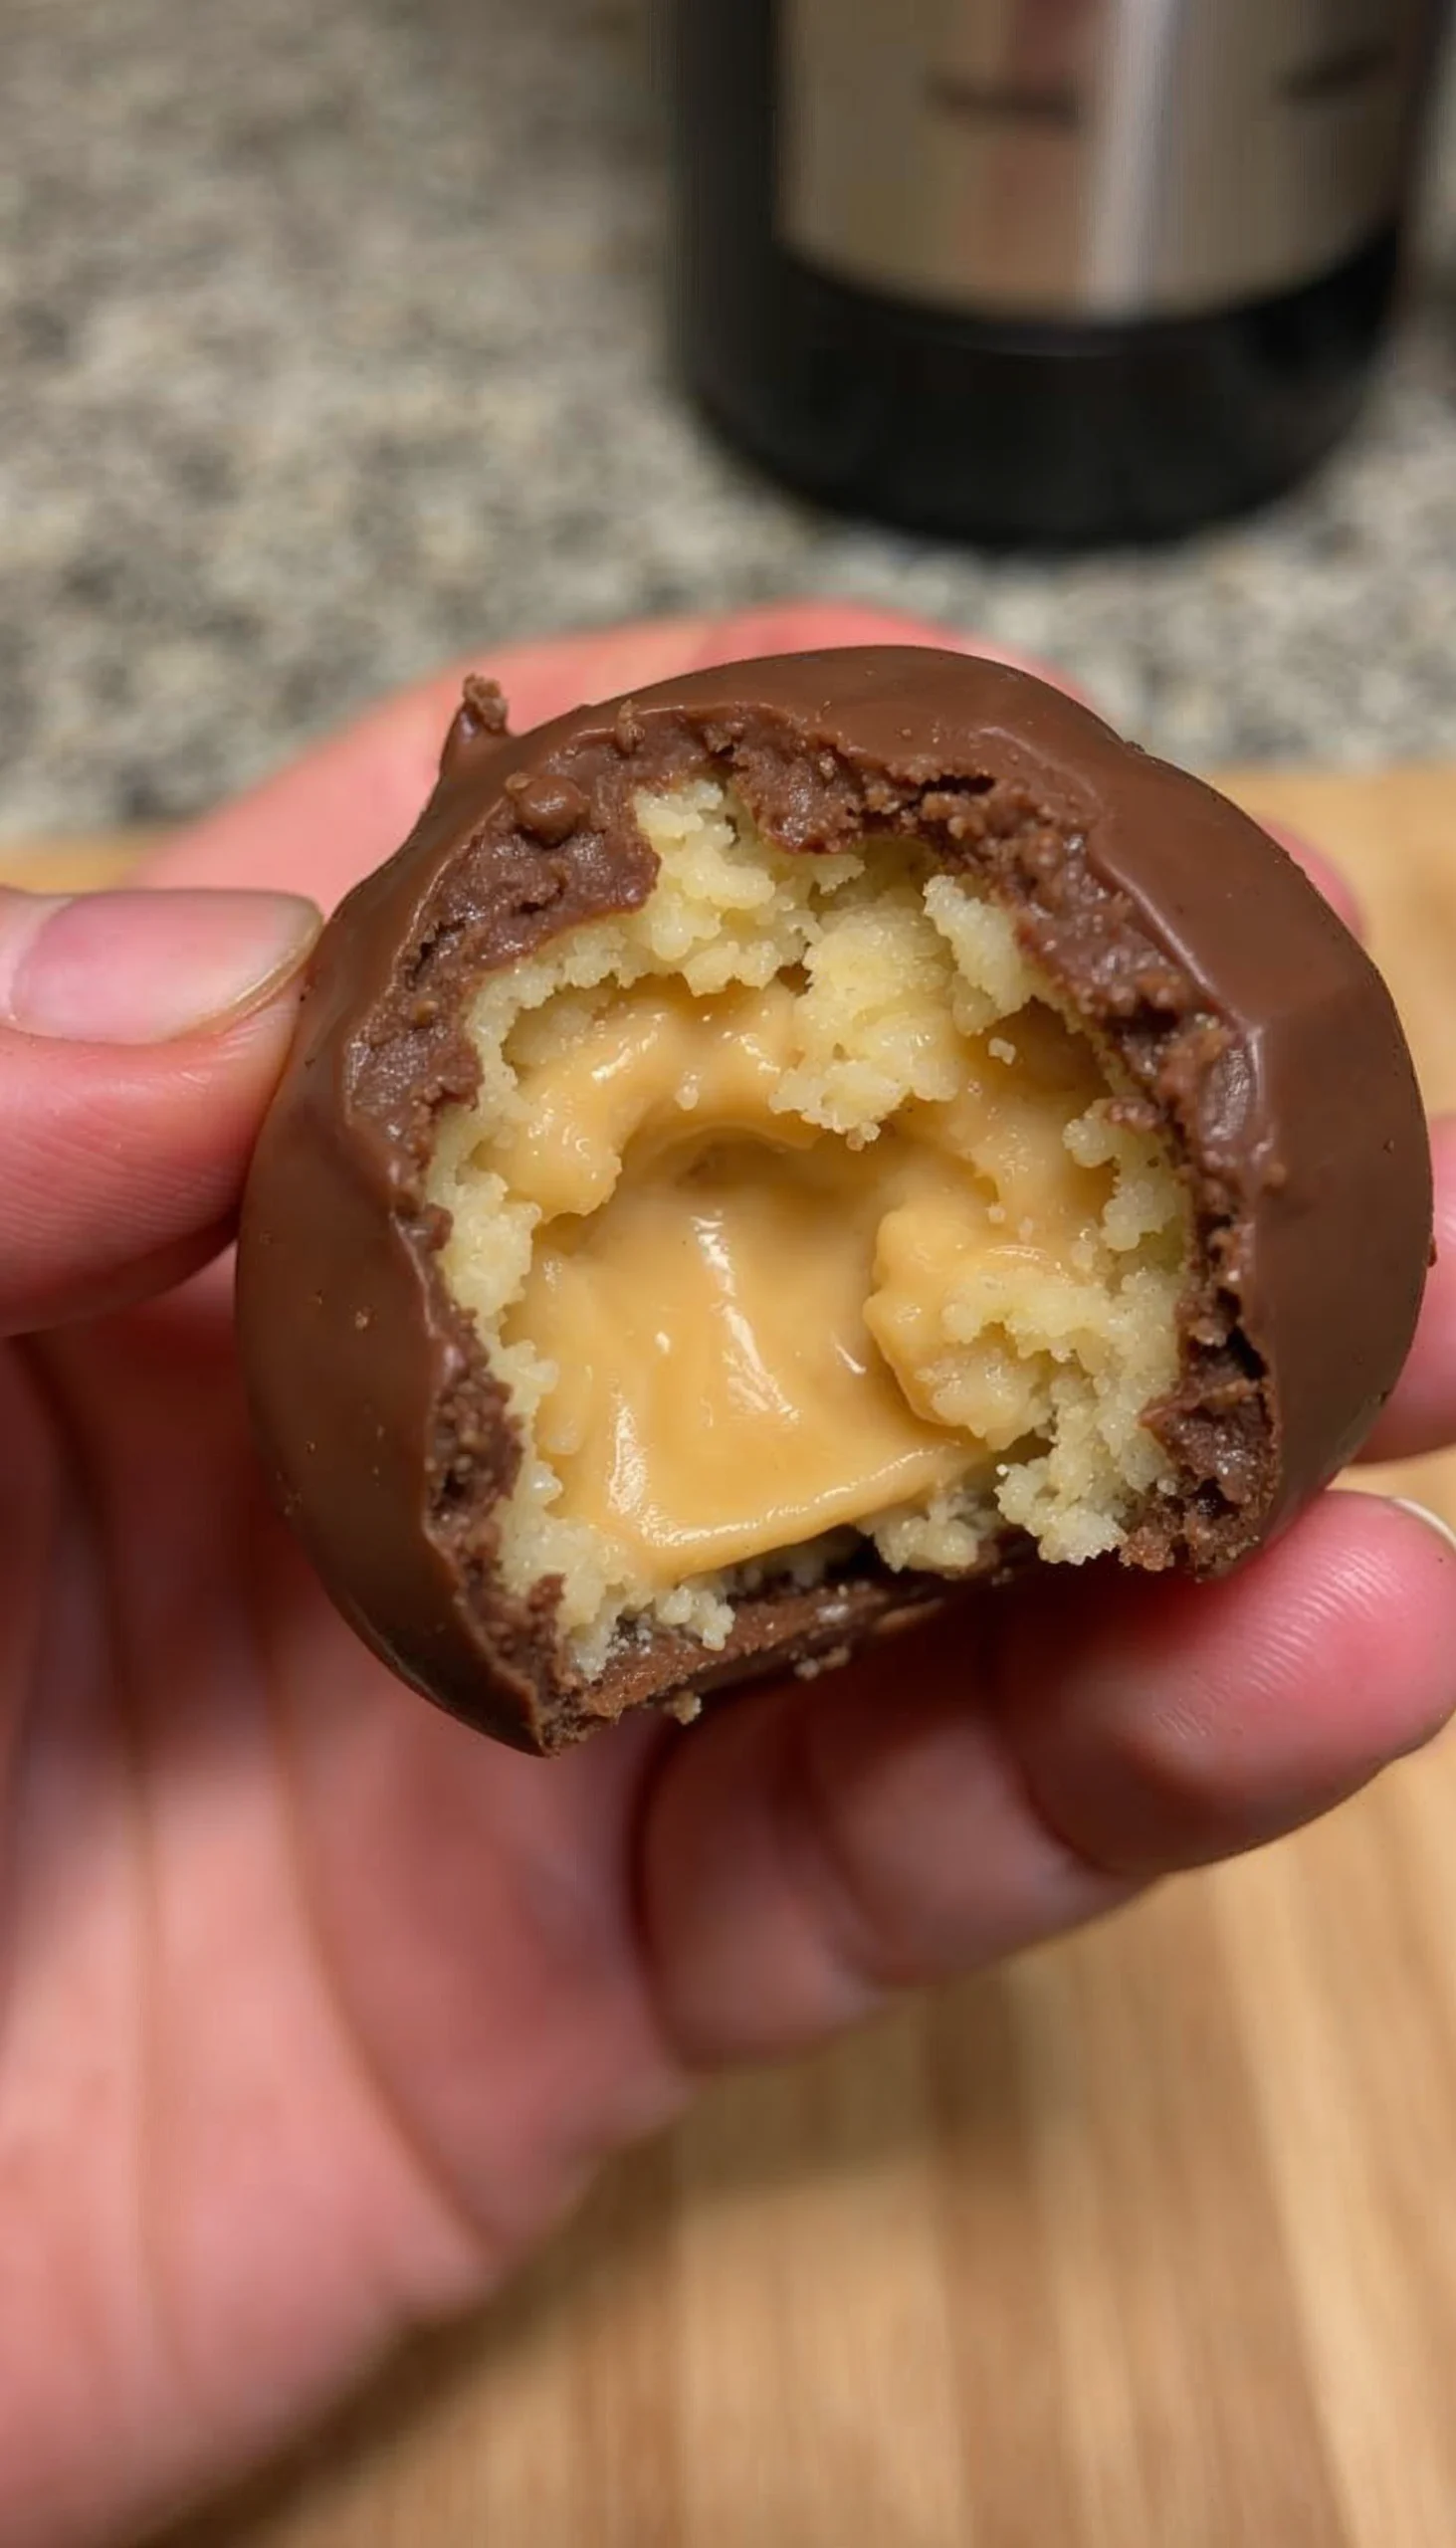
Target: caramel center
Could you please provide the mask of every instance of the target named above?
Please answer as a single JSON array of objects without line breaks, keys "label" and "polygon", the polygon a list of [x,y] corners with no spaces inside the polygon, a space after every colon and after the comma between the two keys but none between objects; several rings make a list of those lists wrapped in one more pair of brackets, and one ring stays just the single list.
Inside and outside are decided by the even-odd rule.
[{"label": "caramel center", "polygon": [[[561,1482],[557,1513],[616,1542],[639,1582],[657,1592],[689,1576],[737,1566],[955,1485],[986,1454],[1033,1435],[1049,1416],[1046,1357],[1009,1352],[1003,1314],[1030,1287],[1073,1283],[1112,1189],[1107,1171],[1078,1168],[1060,1139],[1060,1120],[1028,1105],[1013,1064],[993,1061],[978,1087],[953,1104],[914,1106],[860,1149],[772,1106],[792,1056],[794,993],[781,984],[698,1002],[679,986],[651,987],[620,1000],[569,1048],[521,1076],[522,1125],[490,1151],[490,1167],[543,1217],[524,1291],[506,1328],[507,1342],[526,1338],[557,1375],[537,1415],[536,1442]],[[945,1306],[949,1295],[980,1303],[978,1358],[944,1404]],[[980,1160],[1019,1173],[1015,1234]],[[1080,1054],[1063,1051],[1074,1089],[1087,1071]],[[1046,1020],[1039,1041],[1066,1043]]]}]

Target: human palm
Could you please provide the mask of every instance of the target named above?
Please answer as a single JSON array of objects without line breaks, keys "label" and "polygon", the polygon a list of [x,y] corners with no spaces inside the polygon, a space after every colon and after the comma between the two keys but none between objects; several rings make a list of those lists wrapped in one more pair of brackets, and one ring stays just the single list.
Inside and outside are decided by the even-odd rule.
[{"label": "human palm", "polygon": [[[424,794],[448,693],[435,685],[191,836],[156,877],[220,897],[71,909],[69,1009],[33,962],[38,907],[17,896],[0,913],[0,985],[46,1037],[5,1032],[0,1305],[15,1342],[0,1381],[0,1725],[6,1798],[0,2061],[0,2534],[12,2548],[118,2539],[281,2440],[412,2325],[485,2294],[618,2144],[668,2118],[711,2064],[787,2050],[862,2015],[891,1990],[983,1961],[1099,1913],[1165,1872],[1268,1838],[1335,1802],[1442,1722],[1456,1622],[1456,1567],[1440,1538],[1399,1507],[1334,1496],[1233,1585],[1203,1592],[1095,1574],[978,1604],[823,1682],[755,1691],[692,1730],[635,1722],[552,1765],[496,1750],[400,1690],[337,1619],[266,1504],[246,1431],[224,1267],[212,1264],[291,1025],[296,974],[286,958],[233,1022],[177,1041],[76,1039],[57,1027],[90,981],[104,1028],[126,981],[254,926],[232,890],[266,884],[327,901],[402,834]],[[500,666],[522,722],[708,658],[880,634],[861,614],[803,611],[524,651]],[[1441,1273],[1382,1449],[1429,1447],[1456,1416],[1456,1293]]]}]

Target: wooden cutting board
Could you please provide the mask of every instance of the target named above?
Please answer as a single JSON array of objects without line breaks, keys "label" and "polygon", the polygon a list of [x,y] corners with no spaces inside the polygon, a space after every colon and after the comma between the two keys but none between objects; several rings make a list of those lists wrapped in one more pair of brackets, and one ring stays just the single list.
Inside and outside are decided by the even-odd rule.
[{"label": "wooden cutting board", "polygon": [[[1180,1884],[1106,1929],[906,2009],[856,2041],[793,2069],[722,2085],[682,2130],[613,2169],[582,2216],[497,2307],[471,2327],[422,2347],[310,2453],[186,2535],[186,2548],[1452,2548],[1456,2538],[1456,1746],[1448,1744],[1310,1835],[1239,1866]],[[1234,783],[1252,807],[1321,838],[1360,889],[1412,1031],[1432,1105],[1456,1107],[1456,767],[1352,779],[1258,775]],[[45,872],[89,882],[117,872],[118,844],[71,845]],[[1405,1483],[1456,1521],[1456,1461],[1439,1461]]]}]

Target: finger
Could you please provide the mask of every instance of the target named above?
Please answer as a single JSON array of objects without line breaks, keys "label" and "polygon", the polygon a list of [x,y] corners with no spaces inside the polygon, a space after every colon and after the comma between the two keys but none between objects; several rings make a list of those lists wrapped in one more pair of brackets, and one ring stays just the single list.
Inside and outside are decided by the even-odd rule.
[{"label": "finger", "polygon": [[1347,1493],[1325,1496],[1281,1542],[1232,1580],[1209,1588],[1118,1575],[1057,1585],[1059,1598],[1021,1597],[998,1661],[1000,1719],[1041,1818],[1098,1866],[1141,1881],[1252,1848],[1301,1825],[1358,1790],[1385,1765],[1431,1740],[1456,1702],[1456,1544],[1443,1524],[1415,1508]]},{"label": "finger", "polygon": [[1115,1573],[1038,1579],[1020,1593],[970,1601],[933,1627],[806,1688],[772,1689],[733,1706],[667,1753],[645,1833],[642,1902],[664,2020],[688,2057],[701,2063],[778,2053],[857,2018],[890,1990],[977,1966],[1102,1913],[1163,1873],[1261,1843],[1323,1811],[1435,1731],[1451,1708],[1456,1567],[1449,1540],[1399,1507],[1333,1495],[1260,1562],[1220,1588],[1151,1584]]},{"label": "finger", "polygon": [[1082,1861],[1029,1809],[1023,1783],[989,1708],[986,1658],[973,1602],[949,1622],[909,1635],[806,1687],[775,1687],[736,1698],[665,1752],[644,1826],[641,1916],[659,2020],[680,2058],[693,2067],[782,2055],[860,2020],[894,1991],[977,1966],[1098,1916],[1127,1897],[1127,1883]]},{"label": "finger", "polygon": [[220,1245],[230,1226],[252,1143],[285,1056],[297,1008],[300,974],[318,927],[309,904],[263,894],[105,893],[69,899],[0,892],[0,1331],[12,1333],[110,1307],[178,1280]]},{"label": "finger", "polygon": [[326,909],[406,838],[434,784],[441,744],[458,701],[464,671],[484,672],[502,683],[517,732],[524,732],[588,700],[607,699],[693,669],[768,654],[874,642],[948,646],[1034,669],[1022,659],[917,619],[848,604],[803,602],[723,617],[662,621],[483,653],[396,697],[278,776],[189,830],[152,863],[147,874],[165,883],[262,886],[307,894]]},{"label": "finger", "polygon": [[1432,1126],[1432,1151],[1435,1179],[1435,1223],[1436,1259],[1429,1274],[1415,1343],[1396,1390],[1363,1453],[1365,1460],[1390,1461],[1418,1457],[1449,1446],[1456,1438],[1456,1118],[1447,1117]]}]

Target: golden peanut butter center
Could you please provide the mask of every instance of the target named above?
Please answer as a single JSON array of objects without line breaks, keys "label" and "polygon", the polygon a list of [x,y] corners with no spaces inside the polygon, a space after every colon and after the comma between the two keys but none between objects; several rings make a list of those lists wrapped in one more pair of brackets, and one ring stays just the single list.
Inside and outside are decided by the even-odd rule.
[{"label": "golden peanut butter center", "polygon": [[1121,1123],[1103,1062],[1025,962],[1007,915],[903,843],[825,859],[775,851],[721,788],[705,781],[639,803],[639,820],[661,862],[657,887],[642,912],[584,926],[481,988],[469,1022],[484,1074],[478,1099],[442,1122],[430,1186],[453,1220],[442,1268],[508,1388],[526,1456],[501,1526],[499,1562],[513,1590],[559,1579],[561,1624],[584,1671],[599,1670],[618,1634],[660,1621],[724,1644],[735,1592],[784,1573],[812,1582],[867,1538],[889,1566],[963,1574],[1008,1522],[1030,1532],[1048,1558],[1077,1562],[1117,1547],[1135,1510],[1168,1480],[1144,1416],[1177,1377],[1175,1316],[1187,1241],[1183,1190],[1157,1140]]}]

